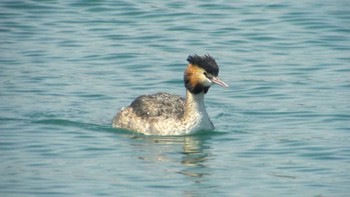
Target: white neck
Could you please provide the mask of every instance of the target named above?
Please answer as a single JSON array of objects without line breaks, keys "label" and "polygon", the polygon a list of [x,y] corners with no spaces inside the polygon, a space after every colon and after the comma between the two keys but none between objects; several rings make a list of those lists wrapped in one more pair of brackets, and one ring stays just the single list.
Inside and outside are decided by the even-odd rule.
[{"label": "white neck", "polygon": [[204,93],[194,94],[187,90],[186,93],[186,101],[185,112],[182,120],[188,128],[189,132],[194,132],[200,130],[210,130],[214,129],[214,127],[209,117],[205,107],[204,100]]}]

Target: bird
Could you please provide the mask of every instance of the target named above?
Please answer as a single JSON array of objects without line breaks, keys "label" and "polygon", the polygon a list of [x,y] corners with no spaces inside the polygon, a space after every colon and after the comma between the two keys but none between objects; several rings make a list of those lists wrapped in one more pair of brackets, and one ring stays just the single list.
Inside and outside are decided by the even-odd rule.
[{"label": "bird", "polygon": [[219,67],[213,57],[208,54],[201,56],[194,54],[187,57],[188,64],[184,72],[184,85],[186,89],[186,98],[180,96],[162,92],[146,95],[142,95],[138,97],[128,106],[121,109],[114,117],[112,121],[112,127],[128,130],[146,135],[172,136],[185,135],[190,135],[214,130],[214,126],[207,113],[204,101],[204,95],[207,94],[210,87],[215,84],[225,87],[230,87],[218,77],[219,71]]}]

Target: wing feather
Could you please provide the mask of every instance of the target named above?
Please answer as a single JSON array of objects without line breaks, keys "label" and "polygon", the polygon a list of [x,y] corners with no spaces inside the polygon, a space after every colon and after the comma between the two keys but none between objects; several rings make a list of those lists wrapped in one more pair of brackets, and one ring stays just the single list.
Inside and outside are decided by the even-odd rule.
[{"label": "wing feather", "polygon": [[185,103],[185,99],[179,96],[166,93],[157,93],[155,94],[139,96],[131,103],[130,107],[134,110],[133,111],[137,116],[145,118],[157,117],[170,118],[174,118],[174,117],[178,118],[182,117],[184,113]]}]

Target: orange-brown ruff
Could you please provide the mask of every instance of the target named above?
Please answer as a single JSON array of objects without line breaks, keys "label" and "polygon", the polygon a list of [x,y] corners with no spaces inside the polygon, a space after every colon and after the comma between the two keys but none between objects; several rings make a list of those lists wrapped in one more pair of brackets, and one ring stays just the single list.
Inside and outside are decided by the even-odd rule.
[{"label": "orange-brown ruff", "polygon": [[184,73],[184,81],[186,89],[186,99],[182,98],[178,96],[166,93],[159,93],[148,95],[142,95],[135,99],[128,107],[124,108],[114,117],[112,125],[114,127],[121,128],[138,132],[148,135],[186,135],[201,131],[213,130],[214,126],[209,117],[204,104],[204,96],[208,91],[211,85],[216,84],[221,86],[228,87],[226,83],[222,81],[218,78],[219,68],[214,59],[209,55],[200,56],[196,55],[191,55],[186,59],[189,63]]}]

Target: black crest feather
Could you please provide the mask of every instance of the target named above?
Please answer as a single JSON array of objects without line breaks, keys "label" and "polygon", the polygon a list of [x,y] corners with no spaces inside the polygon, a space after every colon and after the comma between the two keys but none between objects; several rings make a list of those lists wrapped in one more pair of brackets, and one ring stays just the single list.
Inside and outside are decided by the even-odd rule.
[{"label": "black crest feather", "polygon": [[218,76],[219,70],[219,68],[215,60],[208,54],[207,54],[203,56],[199,56],[196,54],[192,55],[189,55],[187,59],[188,62],[194,65],[197,65],[205,70],[209,73],[214,76]]}]

